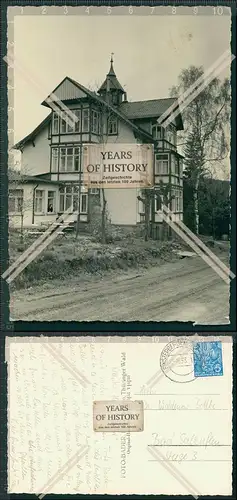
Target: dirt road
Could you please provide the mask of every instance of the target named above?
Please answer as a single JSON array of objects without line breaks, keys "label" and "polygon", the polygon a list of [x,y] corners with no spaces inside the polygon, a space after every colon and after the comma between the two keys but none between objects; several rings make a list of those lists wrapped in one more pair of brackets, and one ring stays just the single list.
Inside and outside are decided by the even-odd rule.
[{"label": "dirt road", "polygon": [[62,283],[52,283],[43,288],[39,286],[29,290],[21,290],[11,294],[11,320],[40,321],[137,321],[193,321],[199,324],[229,324],[229,288],[223,280],[197,256],[194,256],[145,270],[114,276],[81,283],[77,277]]}]

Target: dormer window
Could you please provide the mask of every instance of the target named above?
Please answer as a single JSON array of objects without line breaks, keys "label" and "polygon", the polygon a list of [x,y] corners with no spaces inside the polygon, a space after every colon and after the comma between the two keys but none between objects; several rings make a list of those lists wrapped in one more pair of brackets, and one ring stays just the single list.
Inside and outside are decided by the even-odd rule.
[{"label": "dormer window", "polygon": [[113,92],[112,95],[112,104],[114,105],[118,105],[119,103],[119,96],[117,92]]},{"label": "dormer window", "polygon": [[118,133],[118,121],[117,117],[113,116],[112,116],[108,118],[108,135],[117,135]]}]

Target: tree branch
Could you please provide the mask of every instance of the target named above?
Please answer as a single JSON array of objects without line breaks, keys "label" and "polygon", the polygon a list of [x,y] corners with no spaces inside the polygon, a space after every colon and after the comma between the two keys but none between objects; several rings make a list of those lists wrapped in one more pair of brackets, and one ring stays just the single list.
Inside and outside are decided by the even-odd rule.
[{"label": "tree branch", "polygon": [[207,162],[211,162],[215,161],[218,162],[216,161],[220,162],[226,159],[228,155],[228,151],[226,155],[227,156],[221,157],[223,158],[218,158],[206,159],[203,164],[203,167]]},{"label": "tree branch", "polygon": [[[223,109],[226,103],[226,99],[223,104],[217,113],[215,119],[213,121],[213,126],[209,132],[208,131],[205,135],[204,133],[203,140],[203,147],[205,143],[208,138],[213,132],[214,131],[217,124],[218,117]],[[212,123],[211,121],[210,123]]]}]

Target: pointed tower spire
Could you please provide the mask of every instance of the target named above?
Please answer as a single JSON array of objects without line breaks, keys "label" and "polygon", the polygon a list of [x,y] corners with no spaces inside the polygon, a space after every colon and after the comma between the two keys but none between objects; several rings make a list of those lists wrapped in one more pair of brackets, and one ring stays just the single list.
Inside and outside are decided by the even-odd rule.
[{"label": "pointed tower spire", "polygon": [[113,57],[114,53],[111,53],[110,65],[110,69],[108,74],[106,75],[109,76],[116,76],[114,71],[113,64]]},{"label": "pointed tower spire", "polygon": [[108,99],[115,105],[119,105],[122,101],[122,97],[125,93],[125,92],[123,88],[117,79],[114,69],[113,64],[114,60],[113,59],[114,54],[112,51],[111,55],[110,64],[110,69],[106,76],[105,80],[98,91],[98,92],[101,96],[102,97]]}]

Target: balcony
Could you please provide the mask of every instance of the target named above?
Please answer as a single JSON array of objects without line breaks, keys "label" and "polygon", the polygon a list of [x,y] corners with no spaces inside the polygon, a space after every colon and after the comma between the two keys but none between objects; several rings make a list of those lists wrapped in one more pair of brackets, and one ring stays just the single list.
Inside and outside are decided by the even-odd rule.
[{"label": "balcony", "polygon": [[155,149],[159,151],[159,152],[168,151],[173,151],[177,152],[177,133],[176,129],[173,125],[169,124],[166,129],[161,126],[155,125],[153,125],[152,130],[152,135],[156,142],[155,145]]},{"label": "balcony", "polygon": [[155,146],[155,150],[159,152],[172,151],[177,152],[177,146],[174,144],[165,139],[160,139],[156,141]]}]

